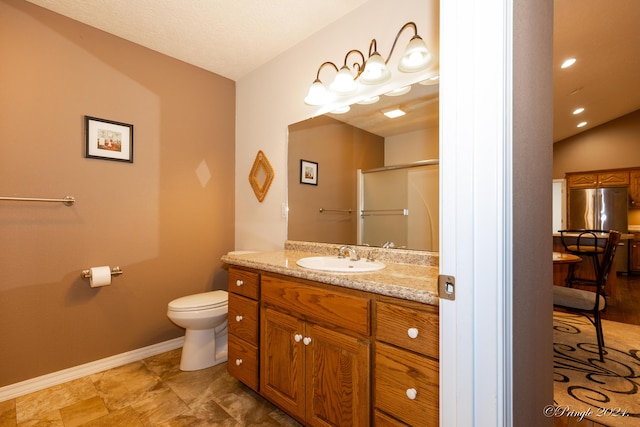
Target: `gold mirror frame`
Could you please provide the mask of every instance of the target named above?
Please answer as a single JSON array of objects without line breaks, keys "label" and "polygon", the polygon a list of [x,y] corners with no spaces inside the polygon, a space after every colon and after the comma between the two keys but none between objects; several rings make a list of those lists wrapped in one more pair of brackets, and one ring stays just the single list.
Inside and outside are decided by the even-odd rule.
[{"label": "gold mirror frame", "polygon": [[274,171],[265,154],[260,149],[257,154],[248,178],[251,186],[259,202],[263,201],[273,180],[274,175]]}]

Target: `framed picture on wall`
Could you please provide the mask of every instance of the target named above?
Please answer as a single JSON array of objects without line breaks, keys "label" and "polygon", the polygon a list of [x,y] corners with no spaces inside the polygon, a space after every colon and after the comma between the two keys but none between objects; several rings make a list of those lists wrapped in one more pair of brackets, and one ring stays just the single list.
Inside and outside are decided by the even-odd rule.
[{"label": "framed picture on wall", "polygon": [[119,161],[133,163],[133,125],[87,116],[85,116],[86,147],[85,158],[92,158]]},{"label": "framed picture on wall", "polygon": [[300,183],[305,184],[314,185],[318,185],[318,163],[305,160],[301,160],[300,167],[301,172],[300,177]]}]

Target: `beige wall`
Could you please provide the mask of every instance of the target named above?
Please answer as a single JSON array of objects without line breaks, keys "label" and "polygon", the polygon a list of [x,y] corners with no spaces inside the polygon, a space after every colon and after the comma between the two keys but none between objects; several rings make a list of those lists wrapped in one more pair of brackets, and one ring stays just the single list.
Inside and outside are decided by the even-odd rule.
[{"label": "beige wall", "polygon": [[[378,136],[325,116],[321,116],[289,126],[288,173],[289,217],[288,226],[288,238],[294,240],[355,244],[357,240],[357,184],[356,169],[365,170],[384,166],[384,139]],[[300,163],[302,159],[318,163],[318,185],[300,184]],[[344,210],[353,209],[351,214],[339,212],[319,212],[319,208]]]},{"label": "beige wall", "polygon": [[636,111],[554,144],[553,157],[553,179],[560,179],[565,177],[565,173],[594,170],[634,167],[640,167],[640,110]]},{"label": "beige wall", "polygon": [[[166,306],[171,299],[196,292],[226,288],[226,272],[221,269],[220,256],[233,248],[235,92],[234,82],[159,54],[22,1],[0,0],[0,196],[35,197],[75,196],[76,206],[0,201],[0,386],[12,383],[178,337],[184,333],[166,318]],[[134,124],[134,164],[84,158],[84,114]],[[81,269],[101,265],[119,265],[125,272],[108,287],[93,289],[80,276]],[[201,182],[195,170],[206,167],[212,176],[208,182]]]}]

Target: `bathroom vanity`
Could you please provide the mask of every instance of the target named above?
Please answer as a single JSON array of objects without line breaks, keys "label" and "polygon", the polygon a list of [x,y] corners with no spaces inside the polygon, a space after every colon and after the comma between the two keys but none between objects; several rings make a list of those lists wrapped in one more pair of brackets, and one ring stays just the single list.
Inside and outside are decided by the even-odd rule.
[{"label": "bathroom vanity", "polygon": [[437,254],[421,252],[358,247],[359,255],[384,262],[385,268],[376,272],[351,274],[314,271],[297,266],[296,261],[305,257],[338,253],[338,245],[296,242],[287,241],[284,251],[223,256],[222,261],[229,265],[229,345],[228,370],[232,375],[305,425],[340,426],[437,426],[439,421],[439,354],[438,341],[439,325],[437,287]]}]

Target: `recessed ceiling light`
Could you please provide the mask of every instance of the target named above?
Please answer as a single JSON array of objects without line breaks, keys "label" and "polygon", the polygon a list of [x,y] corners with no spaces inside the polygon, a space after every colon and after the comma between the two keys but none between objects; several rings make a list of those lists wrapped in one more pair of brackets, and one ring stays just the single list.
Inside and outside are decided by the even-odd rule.
[{"label": "recessed ceiling light", "polygon": [[585,121],[581,122],[576,126],[579,128],[583,127],[587,125],[587,122]]},{"label": "recessed ceiling light", "polygon": [[569,67],[573,65],[576,61],[576,59],[574,58],[569,58],[562,63],[561,68],[564,69]]},{"label": "recessed ceiling light", "polygon": [[394,107],[394,108],[382,111],[384,115],[388,117],[389,118],[396,118],[404,115],[407,114],[398,107]]},{"label": "recessed ceiling light", "polygon": [[580,107],[576,109],[573,111],[574,116],[575,115],[582,113],[585,109],[582,107]]}]

